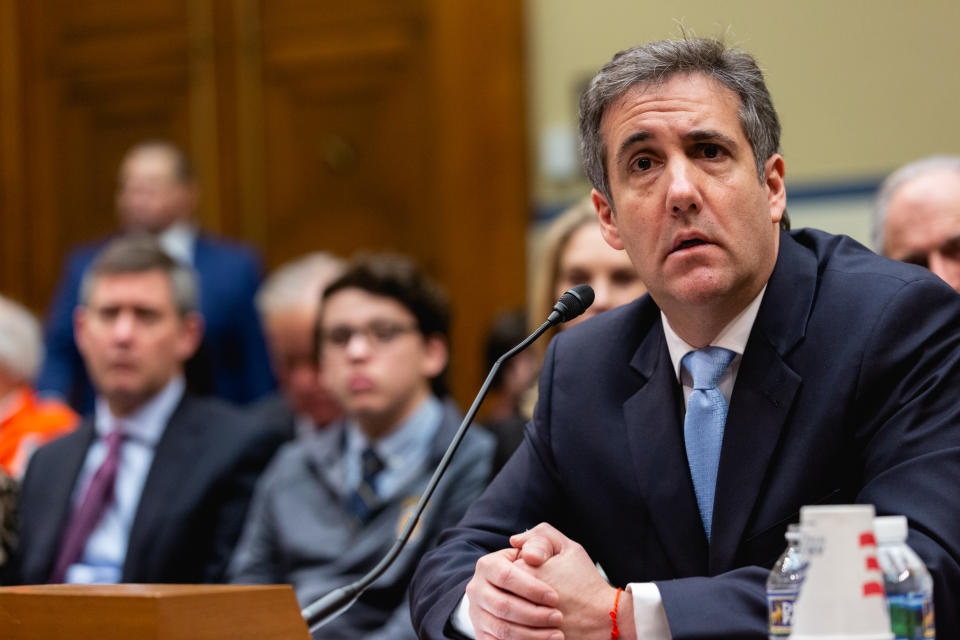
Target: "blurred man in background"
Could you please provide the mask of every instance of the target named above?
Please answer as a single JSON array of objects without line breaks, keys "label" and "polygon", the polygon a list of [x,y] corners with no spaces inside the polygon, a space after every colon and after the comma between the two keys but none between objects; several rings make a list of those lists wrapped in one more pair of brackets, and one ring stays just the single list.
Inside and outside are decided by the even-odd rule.
[{"label": "blurred man in background", "polygon": [[[250,249],[202,234],[197,228],[194,217],[199,190],[189,161],[179,148],[167,141],[147,141],[133,147],[126,155],[119,170],[116,205],[121,230],[127,232],[146,232],[155,236],[168,254],[195,269],[199,276],[200,305],[205,325],[204,340],[197,354],[187,367],[187,380],[192,391],[203,394],[214,394],[234,402],[244,403],[257,399],[274,387],[261,328],[252,302],[262,273],[258,259]],[[92,409],[93,392],[75,344],[72,321],[82,275],[105,242],[99,241],[75,250],[68,258],[55,296],[51,303],[46,328],[46,357],[37,384],[39,391],[60,395],[82,413]]]},{"label": "blurred man in background", "polygon": [[891,174],[881,186],[874,212],[873,229],[874,248],[881,254],[894,259],[926,267],[960,292],[960,156],[933,156],[910,163]]},{"label": "blurred man in background", "polygon": [[184,364],[201,342],[202,320],[197,310],[197,288],[193,271],[164,252],[152,236],[126,236],[111,242],[84,275],[75,320],[77,343],[97,393],[95,411],[75,432],[38,450],[31,459],[23,481],[20,505],[20,544],[14,565],[14,579],[22,583],[188,583],[221,581],[237,538],[255,481],[280,442],[275,433],[258,428],[225,402],[185,394]]},{"label": "blurred man in background", "polygon": [[[259,482],[249,518],[231,568],[231,581],[239,583],[292,583],[303,606],[367,573],[381,560],[401,532],[462,419],[458,410],[446,401],[442,377],[448,362],[447,338],[449,314],[444,294],[407,260],[387,255],[356,259],[324,292],[319,321],[321,367],[326,384],[343,408],[343,418],[333,425],[337,447],[315,436],[299,439],[283,448]],[[415,639],[405,590],[418,561],[445,528],[453,525],[482,490],[488,480],[494,445],[491,434],[476,429],[467,434],[409,542],[392,567],[348,610],[324,626],[322,638]]]},{"label": "blurred man in background", "polygon": [[339,406],[322,380],[317,359],[316,331],[317,314],[323,289],[343,271],[343,261],[327,253],[316,251],[280,266],[265,280],[256,297],[256,304],[264,329],[271,361],[280,391],[264,398],[250,408],[257,422],[281,432],[288,438],[311,434],[328,426],[340,413]]}]

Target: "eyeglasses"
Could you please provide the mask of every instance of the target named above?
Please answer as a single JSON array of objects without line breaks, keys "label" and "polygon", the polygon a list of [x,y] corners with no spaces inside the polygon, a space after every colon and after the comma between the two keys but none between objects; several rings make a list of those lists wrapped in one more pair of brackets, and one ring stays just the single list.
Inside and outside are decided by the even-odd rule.
[{"label": "eyeglasses", "polygon": [[379,321],[362,327],[337,326],[321,331],[321,340],[325,347],[336,349],[345,349],[357,335],[361,335],[368,344],[374,346],[381,346],[389,344],[402,334],[420,331],[416,324],[403,324]]}]

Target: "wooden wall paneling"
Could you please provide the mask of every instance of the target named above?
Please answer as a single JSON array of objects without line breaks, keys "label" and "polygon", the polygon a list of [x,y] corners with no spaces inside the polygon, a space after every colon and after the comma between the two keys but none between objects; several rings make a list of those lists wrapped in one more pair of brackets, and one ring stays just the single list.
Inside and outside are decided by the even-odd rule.
[{"label": "wooden wall paneling", "polygon": [[[403,15],[396,9],[403,3],[383,4],[386,13],[377,15],[378,2],[355,2],[357,11],[334,15],[310,3],[288,3],[281,5],[263,4],[264,128],[266,156],[267,250],[272,264],[310,250],[324,249],[348,256],[359,250],[395,250],[423,257],[432,250],[418,223],[431,212],[417,197],[429,178],[426,126],[423,99],[429,87],[420,15],[414,5]],[[280,12],[278,7],[302,12],[294,17]]]},{"label": "wooden wall paneling", "polygon": [[[232,33],[228,36],[234,56],[233,74],[229,79],[234,92],[233,126],[226,129],[232,133],[223,137],[235,142],[234,150],[236,161],[231,165],[234,171],[236,200],[231,209],[236,215],[245,237],[263,248],[268,248],[265,170],[265,138],[263,96],[262,26],[259,0],[239,0],[230,5],[236,9],[231,18]],[[224,83],[228,74],[224,73]]]},{"label": "wooden wall paneling", "polygon": [[188,56],[185,62],[189,78],[188,90],[190,147],[201,189],[201,195],[197,214],[202,227],[220,233],[236,233],[236,225],[232,215],[226,217],[221,207],[221,195],[224,191],[221,179],[221,159],[229,160],[230,156],[222,157],[220,143],[220,111],[218,107],[218,59],[216,53],[216,15],[212,0],[190,0],[186,3],[187,9],[186,22],[188,38]]},{"label": "wooden wall paneling", "polygon": [[[26,110],[32,115],[25,133],[29,152],[25,160],[31,217],[29,237],[38,296],[47,304],[68,249],[116,228],[113,201],[117,164],[130,145],[146,138],[169,137],[191,152],[195,143],[205,152],[200,164],[216,167],[215,136],[211,144],[205,130],[215,119],[208,94],[203,94],[206,69],[191,75],[191,57],[203,52],[210,30],[199,3],[190,3],[191,15],[186,2],[95,0],[75,4],[66,0],[39,0],[20,4],[24,13],[24,47],[27,64]],[[195,131],[205,132],[194,141]],[[191,19],[198,23],[191,32]]]},{"label": "wooden wall paneling", "polygon": [[28,269],[22,164],[23,160],[21,62],[20,48],[19,7],[15,2],[0,2],[0,293],[28,304],[33,302],[29,293]]},{"label": "wooden wall paneling", "polygon": [[434,188],[431,204],[442,212],[440,230],[443,265],[455,306],[453,380],[461,402],[469,402],[485,372],[481,354],[485,332],[497,311],[520,307],[525,299],[525,241],[528,219],[523,22],[522,3],[506,0],[479,3],[460,3],[430,0],[435,32],[433,59],[436,82],[431,100],[438,106],[435,128],[436,147],[432,172]]}]

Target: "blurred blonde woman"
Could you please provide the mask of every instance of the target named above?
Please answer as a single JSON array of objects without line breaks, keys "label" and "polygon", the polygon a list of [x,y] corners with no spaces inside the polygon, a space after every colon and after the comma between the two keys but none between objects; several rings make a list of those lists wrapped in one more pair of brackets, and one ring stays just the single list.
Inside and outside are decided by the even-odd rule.
[{"label": "blurred blonde woman", "polygon": [[583,321],[604,311],[628,303],[647,292],[625,252],[610,247],[601,236],[597,215],[589,195],[558,216],[548,227],[542,239],[533,272],[529,302],[529,318],[533,329],[545,320],[558,298],[570,287],[582,283],[589,284],[595,291],[595,302],[583,315],[563,325],[553,328],[534,345],[541,359],[550,340],[558,331]]},{"label": "blurred blonde woman", "polygon": [[[602,237],[596,211],[589,195],[559,215],[545,231],[536,254],[528,303],[528,315],[531,332],[546,319],[559,297],[572,286],[585,283],[594,289],[595,301],[585,313],[569,322],[552,328],[531,347],[537,357],[537,367],[541,364],[549,342],[557,332],[612,308],[628,303],[644,294],[647,289],[639,278],[625,251],[614,250]],[[532,416],[537,394],[535,383],[525,395],[522,404],[522,414],[528,419]]]}]

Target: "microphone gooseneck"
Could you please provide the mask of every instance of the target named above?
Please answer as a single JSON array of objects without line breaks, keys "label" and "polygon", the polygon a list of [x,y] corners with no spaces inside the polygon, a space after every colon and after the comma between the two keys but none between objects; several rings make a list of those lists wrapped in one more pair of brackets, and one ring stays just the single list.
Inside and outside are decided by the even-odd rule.
[{"label": "microphone gooseneck", "polygon": [[545,322],[520,343],[499,357],[490,370],[482,386],[420,498],[413,515],[409,519],[391,548],[378,564],[365,575],[354,582],[334,590],[306,607],[301,612],[311,632],[321,626],[349,608],[371,584],[390,567],[408,541],[426,506],[464,437],[502,364],[526,348],[540,337],[550,327],[570,320],[582,314],[594,301],[594,292],[589,285],[579,284],[564,293]]}]

